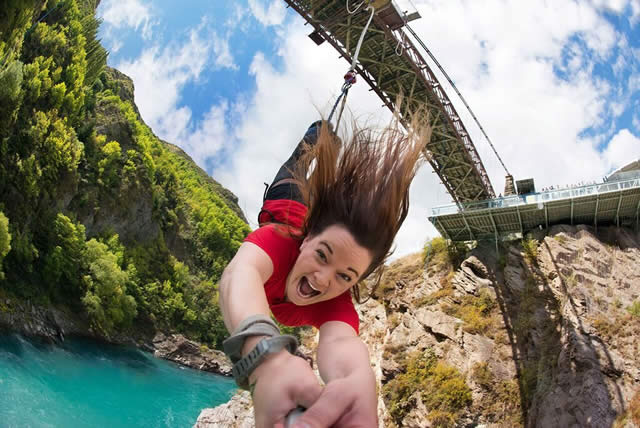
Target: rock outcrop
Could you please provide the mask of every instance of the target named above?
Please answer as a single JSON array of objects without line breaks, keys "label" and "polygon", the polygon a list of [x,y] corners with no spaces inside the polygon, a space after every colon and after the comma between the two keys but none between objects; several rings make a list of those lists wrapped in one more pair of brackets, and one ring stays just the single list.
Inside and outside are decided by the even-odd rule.
[{"label": "rock outcrop", "polygon": [[[640,351],[636,339],[640,334],[640,235],[627,229],[607,228],[596,231],[590,227],[555,226],[548,234],[502,246],[496,255],[495,245],[478,245],[454,270],[450,264],[431,258],[426,266],[419,254],[393,262],[376,297],[360,307],[362,338],[368,345],[381,392],[379,410],[380,426],[417,427],[441,426],[632,427],[640,423]],[[203,411],[196,427],[226,426],[239,427],[251,426],[252,411],[248,394],[242,393],[225,405]],[[445,395],[440,402],[434,403],[422,393],[433,373],[450,376],[448,380],[463,379],[465,391],[469,390],[471,399],[458,406],[447,406],[445,401],[455,399]],[[398,391],[396,382],[407,379],[407,362],[416,356],[432,356],[437,363],[411,386]]]},{"label": "rock outcrop", "polygon": [[72,313],[67,309],[50,306],[42,306],[6,297],[0,299],[0,329],[27,336],[36,336],[52,342],[63,341],[67,335],[75,335],[90,336],[91,334],[88,329],[88,322],[77,315]]},{"label": "rock outcrop", "polygon": [[153,340],[154,356],[168,360],[196,369],[214,373],[226,376],[231,376],[231,371],[232,367],[228,359],[223,352],[206,348],[193,341],[189,340],[180,334],[176,334],[166,335],[162,333],[157,333]]}]

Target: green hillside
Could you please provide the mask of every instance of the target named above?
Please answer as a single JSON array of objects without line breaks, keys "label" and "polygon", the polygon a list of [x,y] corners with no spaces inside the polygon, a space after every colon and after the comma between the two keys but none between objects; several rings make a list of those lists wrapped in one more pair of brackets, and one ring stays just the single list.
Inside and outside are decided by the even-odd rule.
[{"label": "green hillside", "polygon": [[106,65],[107,53],[96,38],[99,22],[94,16],[95,2],[88,0],[9,0],[0,12],[0,261],[1,265],[0,295],[68,308],[86,320],[96,334],[104,336],[150,334],[159,329],[183,332],[195,339],[218,346],[224,330],[217,304],[217,280],[249,230],[235,197],[201,170],[182,150],[157,138],[141,119],[133,102],[133,85],[130,79]]}]

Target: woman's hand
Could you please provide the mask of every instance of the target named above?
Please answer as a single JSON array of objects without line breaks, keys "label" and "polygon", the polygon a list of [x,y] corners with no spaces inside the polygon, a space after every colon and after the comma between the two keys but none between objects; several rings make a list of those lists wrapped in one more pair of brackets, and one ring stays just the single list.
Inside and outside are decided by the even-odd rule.
[{"label": "woman's hand", "polygon": [[256,368],[250,377],[250,381],[255,415],[256,428],[264,428],[283,427],[285,418],[290,411],[298,406],[309,408],[321,395],[323,389],[308,362],[284,350],[271,356]]},{"label": "woman's hand", "polygon": [[296,428],[323,428],[332,426],[338,428],[374,428],[378,426],[377,415],[377,402],[375,380],[372,372],[369,368],[353,372],[346,377],[333,380],[326,385],[317,401],[309,408],[304,413],[292,427]]}]

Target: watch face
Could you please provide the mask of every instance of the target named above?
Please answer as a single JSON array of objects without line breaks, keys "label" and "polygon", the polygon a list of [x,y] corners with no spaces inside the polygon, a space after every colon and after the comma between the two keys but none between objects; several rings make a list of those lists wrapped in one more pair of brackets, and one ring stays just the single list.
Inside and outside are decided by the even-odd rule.
[{"label": "watch face", "polygon": [[248,377],[253,371],[264,359],[269,354],[277,352],[285,348],[293,354],[297,347],[297,340],[291,336],[275,336],[270,338],[266,338],[262,340],[245,356],[234,365],[232,372],[238,386],[244,389],[248,389]]}]

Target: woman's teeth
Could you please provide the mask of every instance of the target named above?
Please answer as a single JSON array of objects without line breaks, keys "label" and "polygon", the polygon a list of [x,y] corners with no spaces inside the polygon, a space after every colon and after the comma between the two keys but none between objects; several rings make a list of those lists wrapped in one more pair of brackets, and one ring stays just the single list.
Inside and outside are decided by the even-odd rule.
[{"label": "woman's teeth", "polygon": [[321,292],[313,286],[310,282],[306,277],[302,277],[299,283],[298,288],[298,292],[300,296],[304,298],[308,298],[316,296],[320,294]]}]

